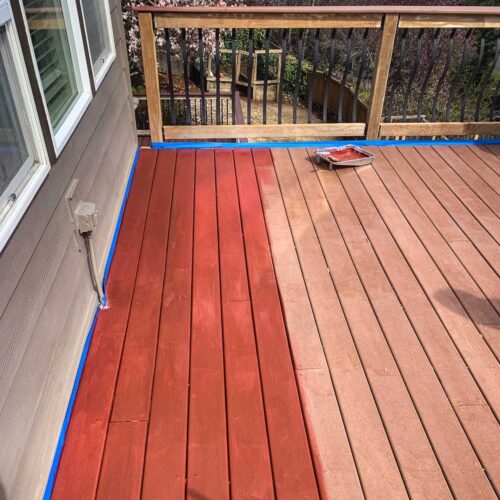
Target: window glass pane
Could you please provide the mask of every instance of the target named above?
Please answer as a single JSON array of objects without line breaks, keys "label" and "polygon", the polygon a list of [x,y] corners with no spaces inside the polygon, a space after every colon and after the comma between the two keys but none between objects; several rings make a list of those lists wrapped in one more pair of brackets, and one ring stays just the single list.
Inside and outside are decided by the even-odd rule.
[{"label": "window glass pane", "polygon": [[5,26],[0,26],[0,33],[0,202],[18,187],[10,185],[17,173],[29,162],[31,167],[32,161],[30,156],[27,137],[29,137],[23,123],[22,103],[15,93],[19,86],[15,76],[8,46]]},{"label": "window glass pane", "polygon": [[112,53],[110,36],[107,21],[107,2],[103,0],[82,0],[82,6],[85,18],[85,23],[87,32],[87,36],[94,70],[94,74],[97,74],[107,59]]},{"label": "window glass pane", "polygon": [[56,131],[79,94],[78,82],[75,73],[75,67],[72,54],[61,0],[23,0],[33,47],[52,126]]}]

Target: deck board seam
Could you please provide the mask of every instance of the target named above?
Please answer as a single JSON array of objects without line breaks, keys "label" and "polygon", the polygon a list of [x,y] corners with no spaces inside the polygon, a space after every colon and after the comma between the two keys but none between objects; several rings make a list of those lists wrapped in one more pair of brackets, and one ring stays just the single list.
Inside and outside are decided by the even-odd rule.
[{"label": "deck board seam", "polygon": [[[490,206],[489,203],[484,200],[482,196],[479,195],[469,184],[451,165],[449,161],[440,154],[439,150],[436,149],[436,147],[432,147],[433,150],[446,165],[446,169],[458,178],[459,182],[463,185],[470,195],[482,205],[490,213],[498,218],[495,214],[496,214],[495,209]],[[442,178],[440,174],[438,169],[434,168],[430,162],[429,164],[438,175]],[[497,237],[490,232],[493,238],[498,242]],[[447,181],[443,181],[448,185],[449,185]],[[454,190],[453,189],[450,185],[450,189]],[[477,213],[475,216],[477,217]]]},{"label": "deck board seam", "polygon": [[[170,201],[168,211],[168,231],[166,240],[163,271],[162,278],[162,287],[161,296],[159,304],[159,311],[156,329],[156,339],[155,350],[152,374],[152,381],[150,389],[149,408],[146,429],[146,436],[144,448],[144,456],[142,465],[140,491],[143,492],[147,453],[149,440],[149,432],[151,420],[151,415],[156,376],[156,369],[157,367],[159,338],[163,312],[163,303],[165,290],[167,266],[169,250],[169,244],[171,236],[172,207],[173,207],[175,181],[177,174],[177,162],[178,152],[176,151],[175,153],[173,173],[171,187]],[[160,152],[157,157],[157,168],[160,158]]]},{"label": "deck board seam", "polygon": [[[415,152],[436,177],[441,186],[445,189],[447,194],[451,195],[460,205],[473,223],[477,225],[480,230],[484,232],[485,236],[497,244],[495,239],[484,225],[476,217],[470,210],[470,209],[463,201],[435,171],[431,166],[429,161],[420,153],[418,149],[413,148]],[[416,169],[405,154],[403,148],[397,148],[406,160],[412,172],[414,172],[429,191],[433,193],[435,197],[446,212],[464,232],[463,225],[457,217],[456,213],[446,206],[446,204],[443,200],[441,195],[438,195],[422,174]],[[470,229],[466,233],[470,242],[482,256],[490,267],[498,276],[499,272],[491,262],[489,258],[485,255],[484,250],[474,237],[469,234]]]},{"label": "deck board seam", "polygon": [[[374,393],[372,383],[369,378],[352,331],[352,327],[348,319],[345,311],[345,307],[340,298],[337,287],[330,272],[328,273],[333,287],[334,292],[341,309],[343,317],[349,331],[350,337],[362,370],[373,401],[375,406],[387,440],[408,496],[410,496],[409,489],[401,469],[401,464],[395,452],[393,442],[389,435],[386,424],[383,418],[378,401]],[[288,211],[285,201],[279,177],[276,171],[275,163],[273,157],[273,165],[277,182],[281,196],[281,200],[286,214],[291,235],[296,251],[301,273],[311,305],[312,311],[316,324],[318,324],[317,315],[312,305],[312,301],[310,297],[310,291],[304,274],[303,267],[297,247],[296,238],[292,229]],[[326,268],[328,268],[327,260],[322,247],[319,242],[319,238],[311,216],[309,208],[299,180],[296,173],[295,168],[293,168],[294,174],[300,187],[304,203],[306,207],[309,220],[315,234],[323,259]],[[350,440],[349,443],[363,493],[366,498],[366,493],[356,456]],[[287,150],[292,166],[293,161],[288,150]],[[333,384],[333,377],[329,367],[330,375]],[[321,330],[318,325],[318,330],[321,339]],[[347,429],[344,422],[346,433],[349,436]],[[339,409],[342,404],[338,401]],[[328,359],[326,364],[329,366]]]},{"label": "deck board seam", "polygon": [[[113,395],[108,418],[107,429],[106,431],[98,469],[96,488],[96,495],[99,490],[99,487],[101,483],[101,476],[103,468],[104,457],[108,440],[110,426],[112,422],[111,419],[115,399],[116,391],[121,365],[127,330],[129,325],[130,313],[132,306],[138,274],[140,259],[144,241],[144,237],[149,210],[151,195],[153,187],[153,180],[149,186],[147,197],[147,208],[141,232],[141,245],[135,269],[133,286],[133,290],[127,312],[127,319],[125,327],[125,331],[120,346],[120,353],[118,365],[118,369],[116,373],[116,377],[113,383]],[[158,152],[154,156],[155,165],[152,178],[154,179],[158,157]]]},{"label": "deck board seam", "polygon": [[[236,159],[234,156],[234,150],[231,150],[231,154],[234,168],[234,174],[236,189],[241,236],[247,281],[248,301],[250,305],[250,312],[252,320],[253,338],[255,346],[256,356],[259,374],[260,390],[261,401],[264,413],[264,421],[265,425],[270,465],[273,482],[273,487],[274,497],[277,498],[277,492],[274,466],[271,453],[271,444],[268,418],[268,410],[265,405],[264,390],[261,363],[261,358],[259,348],[258,338],[256,330],[255,313],[251,296],[249,268],[247,250],[247,240],[244,229],[240,195],[240,187],[238,181],[238,174],[236,166]],[[261,196],[260,189],[259,191],[259,199]],[[257,181],[257,187],[259,190],[259,185]],[[263,206],[261,211],[264,211]],[[252,160],[253,163],[253,155]],[[261,204],[262,207],[262,199]],[[267,224],[266,229],[267,232]]]},{"label": "deck board seam", "polygon": [[[450,331],[450,327],[437,310],[433,302],[426,291],[421,281],[407,257],[401,248],[397,240],[388,226],[385,220],[380,213],[370,194],[360,179],[359,179],[367,196],[368,196],[378,215],[378,219],[382,221],[386,229],[391,236],[393,241],[398,248],[399,252],[420,288],[441,324],[447,333],[456,350],[460,356],[465,366],[466,367],[487,404],[494,415],[496,414],[484,391],[463,355],[462,351],[458,346],[456,341]],[[376,253],[385,271],[385,267],[383,264],[383,259],[380,258],[378,252]],[[343,188],[350,200],[351,198],[347,190]],[[351,204],[357,213],[355,205],[351,199]],[[363,226],[362,218],[358,216],[358,219]],[[389,275],[386,271],[386,274],[389,278]]]},{"label": "deck board seam", "polygon": [[[377,167],[373,167],[373,170],[384,187],[393,202],[413,233],[418,239],[427,254],[432,261],[437,271],[447,284],[449,289],[458,301],[465,313],[487,345],[492,354],[497,360],[499,359],[497,354],[480,329],[480,325],[485,325],[487,324],[478,322],[473,316],[469,309],[457,293],[455,288],[451,283],[449,278],[443,270],[441,265],[429,247],[429,244],[424,241],[412,222],[410,220],[389,187],[383,175],[381,175]],[[451,245],[450,246],[439,229],[410,189],[399,175],[396,168],[392,164],[390,160],[386,155],[382,153],[387,163],[395,173],[409,195],[417,204],[426,220],[433,226],[440,238],[446,242],[445,244],[456,258],[461,268],[461,274],[469,278],[477,287],[496,315],[500,322],[500,317],[497,312],[494,305],[481,286],[471,274],[469,270]],[[492,325],[498,325],[498,322]]]}]

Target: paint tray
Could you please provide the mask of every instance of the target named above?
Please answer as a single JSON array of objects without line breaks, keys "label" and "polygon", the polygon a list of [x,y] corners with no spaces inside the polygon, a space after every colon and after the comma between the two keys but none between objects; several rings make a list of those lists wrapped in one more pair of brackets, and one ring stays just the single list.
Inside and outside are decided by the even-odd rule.
[{"label": "paint tray", "polygon": [[353,166],[359,166],[371,164],[374,158],[373,154],[366,151],[355,145],[345,145],[345,146],[325,148],[316,150],[315,153],[319,158],[329,163],[330,169],[334,167]]}]

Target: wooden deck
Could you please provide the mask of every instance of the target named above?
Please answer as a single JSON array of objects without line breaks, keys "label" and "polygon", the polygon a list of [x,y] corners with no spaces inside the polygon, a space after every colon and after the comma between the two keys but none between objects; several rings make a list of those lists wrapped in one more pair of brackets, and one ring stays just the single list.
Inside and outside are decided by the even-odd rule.
[{"label": "wooden deck", "polygon": [[54,498],[264,498],[495,498],[500,490],[500,381],[498,359],[500,352],[500,250],[500,147],[375,147],[376,160],[372,166],[331,172],[316,165],[306,149],[204,150],[141,150],[107,286],[110,308],[100,313],[72,415],[54,491]]}]

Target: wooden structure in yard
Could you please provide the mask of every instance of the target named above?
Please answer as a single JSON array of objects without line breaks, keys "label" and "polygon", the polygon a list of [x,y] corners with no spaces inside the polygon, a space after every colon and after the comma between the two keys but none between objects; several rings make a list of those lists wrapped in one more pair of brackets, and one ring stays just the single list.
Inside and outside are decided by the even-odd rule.
[{"label": "wooden structure in yard", "polygon": [[[214,29],[217,35],[220,29],[253,29],[282,29],[284,33],[281,50],[282,63],[278,84],[278,129],[266,123],[266,105],[269,82],[263,81],[263,123],[251,123],[252,93],[249,88],[247,103],[247,125],[238,128],[230,127],[219,129],[219,137],[233,136],[240,133],[242,137],[276,137],[276,132],[285,137],[301,136],[332,137],[344,136],[363,137],[370,139],[406,135],[421,136],[434,135],[461,136],[500,135],[500,123],[481,118],[478,110],[470,119],[460,118],[464,125],[446,120],[448,113],[433,113],[432,124],[406,121],[396,133],[393,123],[383,123],[384,107],[388,90],[387,85],[398,31],[416,28],[429,32],[438,28],[449,33],[458,28],[479,29],[500,28],[500,9],[493,7],[262,7],[223,8],[155,7],[141,6],[134,8],[140,19],[145,65],[146,86],[152,121],[152,142],[162,142],[163,132],[170,137],[214,137],[214,130],[208,126],[199,126],[194,130],[184,126],[181,130],[173,124],[162,127],[157,80],[156,51],[153,33],[155,29],[181,29],[185,33],[186,29]],[[312,65],[314,74],[318,71],[318,34],[320,30],[359,29],[378,31],[378,47],[370,84],[370,96],[366,119],[362,121],[359,117],[347,127],[345,123],[325,123],[324,127],[312,126],[312,87],[309,91],[307,124],[296,123],[295,115],[293,124],[282,124],[282,114],[284,87],[284,64],[289,50],[287,34],[290,29],[315,30],[314,58]],[[230,81],[221,81],[220,71],[210,83],[218,94],[223,85],[234,93],[239,79],[233,69]],[[482,102],[487,96],[479,92],[477,109],[481,110]],[[420,93],[424,96],[430,78],[426,78]],[[253,42],[249,39],[248,53],[253,52]],[[330,58],[334,59],[335,44],[332,43]],[[346,60],[345,71],[350,69],[350,62]],[[300,77],[300,63],[298,63],[298,81]]]},{"label": "wooden structure in yard", "polygon": [[[244,90],[248,95],[248,89],[251,88],[252,98],[256,100],[262,100],[264,97],[264,79],[258,79],[258,69],[259,59],[266,55],[266,50],[259,49],[252,52],[252,62],[248,63],[250,52],[243,50],[235,50],[235,61],[236,85]],[[269,49],[268,56],[276,55],[277,59],[276,72],[276,78],[267,78],[267,99],[276,101],[278,97],[278,90],[280,81],[282,58],[282,53],[281,49]],[[207,61],[206,82],[206,91],[215,92],[217,87],[217,79],[214,73],[214,56],[210,54]],[[225,74],[220,76],[220,88],[221,92],[231,92],[232,86],[232,76]],[[232,54],[232,49],[220,49],[220,54]],[[251,79],[248,75],[249,66],[251,67]]]}]

